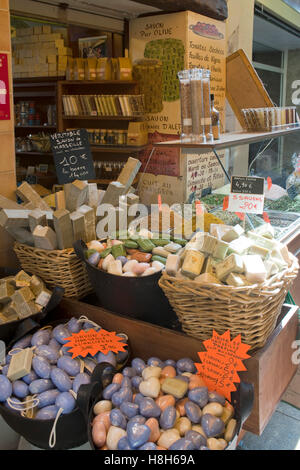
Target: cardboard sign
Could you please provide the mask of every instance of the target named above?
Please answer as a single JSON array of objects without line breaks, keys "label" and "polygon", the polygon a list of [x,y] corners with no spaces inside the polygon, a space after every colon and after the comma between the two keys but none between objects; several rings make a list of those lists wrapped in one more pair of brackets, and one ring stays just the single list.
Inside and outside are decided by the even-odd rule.
[{"label": "cardboard sign", "polygon": [[89,141],[87,129],[80,129],[67,132],[57,133],[50,136],[51,142],[51,146],[54,158],[57,176],[59,184],[63,184],[70,183],[76,180],[87,180],[96,178]]},{"label": "cardboard sign", "polygon": [[65,339],[70,341],[63,346],[70,348],[70,352],[72,353],[72,358],[79,357],[77,356],[86,357],[89,353],[93,356],[99,352],[106,354],[111,351],[116,353],[125,351],[126,344],[122,342],[123,338],[118,337],[115,332],[110,332],[103,329],[99,331],[95,331],[94,329],[87,330],[89,331],[82,330],[78,333],[75,333]]},{"label": "cardboard sign", "polygon": [[234,383],[240,383],[240,378],[237,372],[247,370],[242,361],[250,357],[247,352],[251,347],[241,342],[241,335],[236,336],[232,341],[229,329],[222,336],[213,330],[212,338],[203,342],[206,352],[197,352],[202,363],[195,363],[198,372],[202,377],[209,391],[217,391],[231,402],[231,392],[236,390]]},{"label": "cardboard sign", "polygon": [[10,103],[9,86],[8,65],[7,54],[0,53],[0,58],[0,120],[10,120]]}]

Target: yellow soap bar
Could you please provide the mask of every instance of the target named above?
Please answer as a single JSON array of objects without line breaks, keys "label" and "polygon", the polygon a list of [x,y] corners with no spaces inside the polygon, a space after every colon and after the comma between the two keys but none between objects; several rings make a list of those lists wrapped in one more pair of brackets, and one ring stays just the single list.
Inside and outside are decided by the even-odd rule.
[{"label": "yellow soap bar", "polygon": [[205,256],[201,253],[197,251],[193,250],[188,250],[186,253],[182,267],[182,274],[192,279],[193,279],[199,275],[200,275],[205,260]]},{"label": "yellow soap bar", "polygon": [[193,280],[196,282],[197,282],[205,284],[220,284],[220,282],[214,275],[207,273],[205,273],[198,276]]}]

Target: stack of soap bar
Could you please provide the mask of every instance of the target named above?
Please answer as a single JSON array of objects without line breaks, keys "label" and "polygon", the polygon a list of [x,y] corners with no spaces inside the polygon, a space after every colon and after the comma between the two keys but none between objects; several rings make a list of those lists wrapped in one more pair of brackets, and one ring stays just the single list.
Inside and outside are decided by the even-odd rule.
[{"label": "stack of soap bar", "polygon": [[267,278],[267,272],[264,264],[260,256],[258,255],[244,255],[242,258],[244,263],[245,269],[245,275],[248,281],[252,283],[260,283],[264,282]]},{"label": "stack of soap bar", "polygon": [[21,270],[15,277],[15,281],[16,287],[30,287],[31,282],[31,278],[25,271]]},{"label": "stack of soap bar", "polygon": [[11,296],[14,294],[15,290],[13,286],[10,282],[11,281],[4,280],[6,281],[1,282],[0,287],[0,303],[4,303],[10,300]]},{"label": "stack of soap bar", "polygon": [[216,265],[216,275],[218,279],[222,281],[226,279],[230,273],[234,272],[237,273],[243,273],[244,271],[244,265],[243,260],[241,256],[234,254],[229,255],[224,261],[221,262]]},{"label": "stack of soap bar", "polygon": [[221,239],[224,241],[229,243],[238,238],[242,235],[244,234],[244,230],[238,223],[237,225],[233,227],[229,230],[223,235]]},{"label": "stack of soap bar", "polygon": [[225,234],[226,233],[232,229],[232,226],[230,226],[222,224],[211,224],[210,227],[210,234],[220,240],[222,240],[222,238]]},{"label": "stack of soap bar", "polygon": [[277,248],[277,241],[266,238],[251,231],[250,230],[247,234],[247,235],[250,239],[254,241],[255,244],[269,250],[273,250]]},{"label": "stack of soap bar", "polygon": [[252,243],[247,237],[242,235],[242,236],[234,240],[229,243],[229,252],[239,254],[239,255],[246,254]]},{"label": "stack of soap bar", "polygon": [[179,256],[175,254],[169,254],[166,264],[166,273],[171,276],[175,276],[179,269],[181,264],[180,256]]},{"label": "stack of soap bar", "polygon": [[35,303],[42,307],[46,307],[46,306],[50,300],[51,296],[52,295],[50,291],[44,287],[40,292],[36,298]]},{"label": "stack of soap bar", "polygon": [[193,279],[199,275],[200,275],[205,260],[205,256],[201,253],[193,250],[188,250],[186,253],[182,267],[182,274],[192,279]]}]

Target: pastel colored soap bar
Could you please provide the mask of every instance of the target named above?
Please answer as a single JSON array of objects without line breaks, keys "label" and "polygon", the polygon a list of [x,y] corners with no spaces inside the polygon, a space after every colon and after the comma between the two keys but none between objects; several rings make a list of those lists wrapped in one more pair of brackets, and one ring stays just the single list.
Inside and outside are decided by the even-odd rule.
[{"label": "pastel colored soap bar", "polygon": [[175,276],[179,269],[181,264],[180,256],[179,256],[175,254],[169,254],[166,264],[166,273],[171,276]]},{"label": "pastel colored soap bar", "polygon": [[246,278],[245,276],[241,274],[232,273],[225,279],[226,284],[236,287],[243,287],[249,285],[250,283]]},{"label": "pastel colored soap bar", "polygon": [[216,277],[222,281],[226,279],[229,274],[233,272],[238,273],[243,273],[244,271],[244,265],[242,257],[236,254],[230,254],[225,260],[221,262],[216,265]]},{"label": "pastel colored soap bar", "polygon": [[269,239],[255,233],[251,231],[250,230],[247,234],[247,235],[250,239],[254,241],[255,244],[260,246],[269,250],[273,250],[277,248],[277,242],[274,240]]},{"label": "pastel colored soap bar", "polygon": [[186,253],[182,267],[182,274],[192,279],[196,277],[201,273],[203,265],[205,260],[205,256],[201,253],[193,250],[188,250]]},{"label": "pastel colored soap bar", "polygon": [[269,250],[265,248],[258,245],[251,245],[248,251],[248,254],[251,255],[258,255],[262,257],[260,258],[266,258],[270,252]]},{"label": "pastel colored soap bar", "polygon": [[229,245],[227,242],[221,241],[218,240],[216,244],[215,248],[212,254],[214,258],[217,258],[223,260],[227,255],[229,249]]},{"label": "pastel colored soap bar", "polygon": [[242,257],[243,259],[244,264],[245,268],[245,275],[248,281],[252,283],[260,283],[264,282],[267,278],[267,272],[264,264],[260,256],[258,255],[246,255]]}]

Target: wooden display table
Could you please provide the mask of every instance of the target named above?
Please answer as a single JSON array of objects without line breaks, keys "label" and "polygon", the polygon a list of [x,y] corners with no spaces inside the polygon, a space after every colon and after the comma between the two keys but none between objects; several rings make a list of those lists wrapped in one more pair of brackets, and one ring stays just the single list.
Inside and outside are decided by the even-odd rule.
[{"label": "wooden display table", "polygon": [[[244,429],[255,434],[260,435],[271,417],[282,395],[296,372],[297,366],[291,363],[291,357],[293,352],[292,345],[297,336],[298,322],[297,313],[298,307],[284,305],[275,330],[265,347],[256,352],[253,356],[244,362],[247,371],[240,374],[242,381],[254,383],[255,396],[253,411],[245,424]],[[108,330],[127,333],[129,339],[129,343],[132,356],[147,359],[152,356],[158,356],[164,360],[168,359],[170,348],[174,351],[172,359],[177,360],[183,357],[191,357],[195,362],[199,362],[198,352],[204,349],[201,342],[182,333],[112,313],[97,306],[69,299],[64,299],[61,303],[48,317],[49,321],[59,318],[66,319],[74,316],[78,318],[82,315],[86,316]]]}]

